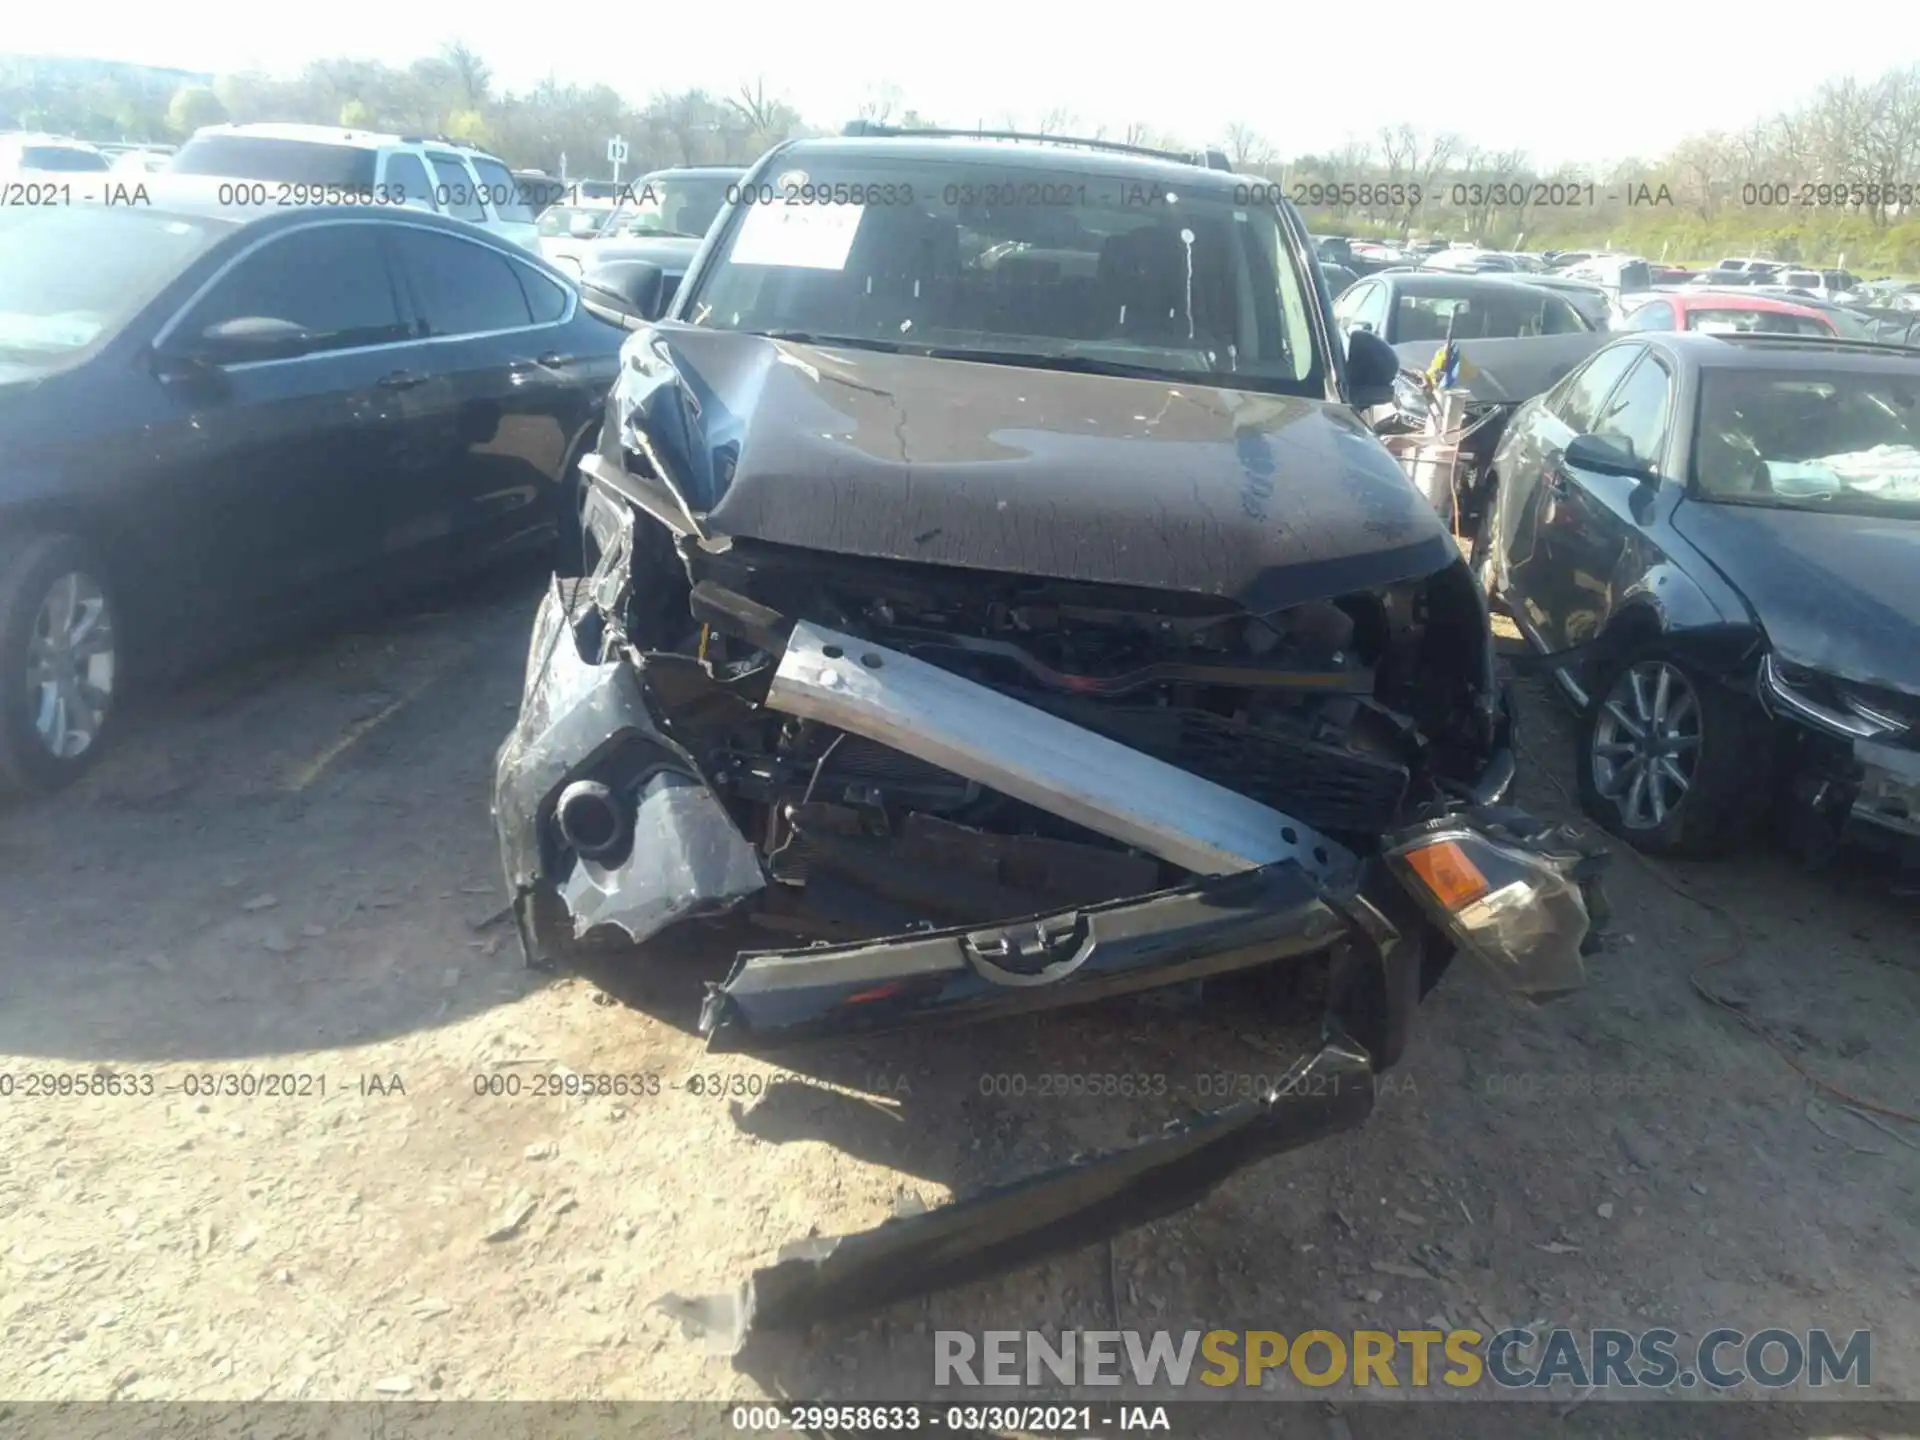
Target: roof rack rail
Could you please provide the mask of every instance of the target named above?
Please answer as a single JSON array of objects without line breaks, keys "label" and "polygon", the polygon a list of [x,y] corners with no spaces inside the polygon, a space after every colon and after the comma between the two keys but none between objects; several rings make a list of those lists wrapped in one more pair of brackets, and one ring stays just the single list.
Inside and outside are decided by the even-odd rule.
[{"label": "roof rack rail", "polygon": [[1101,139],[1014,130],[940,127],[905,128],[859,119],[847,123],[841,134],[847,137],[965,138],[1011,140],[1087,148],[1164,160],[1231,173],[1233,168],[1225,152],[1220,150],[1172,151]]},{"label": "roof rack rail", "polygon": [[402,143],[413,144],[435,144],[452,148],[478,151],[483,148],[473,142],[435,133],[437,134],[402,134],[399,138]]}]

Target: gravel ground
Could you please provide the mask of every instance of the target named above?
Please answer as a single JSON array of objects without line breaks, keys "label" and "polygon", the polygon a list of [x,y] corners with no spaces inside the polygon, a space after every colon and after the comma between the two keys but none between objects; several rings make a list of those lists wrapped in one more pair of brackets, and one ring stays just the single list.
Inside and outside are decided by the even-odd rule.
[{"label": "gravel ground", "polygon": [[[704,1055],[692,1030],[700,987],[726,960],[697,937],[647,967],[556,979],[525,972],[508,927],[486,800],[492,755],[516,704],[535,583],[508,576],[385,624],[235,666],[132,714],[118,750],[72,795],[0,810],[0,1070],[16,1083],[0,1114],[0,1397],[20,1399],[927,1397],[935,1329],[1092,1327],[1306,1329],[1552,1321],[1574,1326],[1874,1329],[1874,1392],[1913,1399],[1920,1130],[1868,1119],[1802,1075],[1908,1110],[1920,1094],[1914,901],[1864,864],[1816,877],[1778,854],[1689,869],[1617,860],[1611,883],[1621,933],[1577,998],[1539,1011],[1509,1004],[1463,964],[1424,1005],[1417,1039],[1365,1129],[1242,1173],[1195,1210],[1015,1275],[726,1357],[708,1354],[651,1302],[723,1289],[794,1238],[862,1229],[907,1206],[1144,1134],[1230,1076],[1277,1074],[1307,1032],[1255,1001],[1190,1009],[1146,1000],[767,1063]],[[1564,816],[1569,722],[1538,693],[1528,695],[1522,802]],[[1159,1100],[1039,1097],[1040,1076],[1067,1072],[1165,1075]],[[566,1075],[657,1077],[658,1094],[536,1094]],[[141,1093],[61,1095],[104,1066]],[[1365,1437],[1378,1406],[1344,1405],[1349,1433]]]}]

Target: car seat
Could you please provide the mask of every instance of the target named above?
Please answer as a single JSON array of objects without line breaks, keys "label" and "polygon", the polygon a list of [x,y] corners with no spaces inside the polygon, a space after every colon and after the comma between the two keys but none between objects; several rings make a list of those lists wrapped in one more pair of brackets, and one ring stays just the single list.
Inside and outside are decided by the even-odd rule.
[{"label": "car seat", "polygon": [[1155,224],[1111,236],[1102,247],[1097,272],[1100,329],[1104,337],[1183,346],[1197,339],[1194,318],[1189,310],[1189,250],[1176,228]]}]

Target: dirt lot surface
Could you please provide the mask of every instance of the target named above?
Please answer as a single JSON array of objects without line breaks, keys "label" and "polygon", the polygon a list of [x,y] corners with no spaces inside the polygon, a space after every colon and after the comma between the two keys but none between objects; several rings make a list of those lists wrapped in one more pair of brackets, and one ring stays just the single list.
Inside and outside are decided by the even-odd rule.
[{"label": "dirt lot surface", "polygon": [[[1875,1392],[1917,1398],[1920,1131],[1872,1123],[1803,1079],[1783,1056],[1853,1095],[1912,1109],[1920,1092],[1916,903],[1867,867],[1814,877],[1781,856],[1662,872],[1621,859],[1611,879],[1621,935],[1577,998],[1541,1011],[1511,1005],[1463,963],[1427,1002],[1414,1046],[1364,1130],[1243,1173],[1196,1210],[1004,1279],[725,1358],[705,1354],[653,1301],[725,1289],[792,1239],[869,1227],[896,1210],[1131,1138],[1277,1074],[1309,1032],[1253,1002],[1195,1007],[1149,1001],[764,1063],[704,1055],[692,1031],[701,982],[726,963],[693,943],[606,982],[525,972],[508,926],[487,803],[492,757],[514,711],[537,582],[512,576],[392,621],[233,667],[131,715],[118,749],[75,794],[0,811],[0,1069],[14,1084],[0,1106],[0,1393],[9,1399],[929,1396],[934,1329],[1321,1328],[1524,1325],[1873,1329]],[[1569,722],[1532,692],[1521,800],[1564,816]],[[1148,1076],[1149,1102],[1085,1094],[1044,1076]],[[105,1066],[143,1094],[62,1095]],[[597,1076],[641,1077],[638,1094],[568,1095]],[[1695,995],[1689,977],[1699,976],[1779,1047]],[[1350,1433],[1366,1437],[1376,1407],[1342,1403]]]}]

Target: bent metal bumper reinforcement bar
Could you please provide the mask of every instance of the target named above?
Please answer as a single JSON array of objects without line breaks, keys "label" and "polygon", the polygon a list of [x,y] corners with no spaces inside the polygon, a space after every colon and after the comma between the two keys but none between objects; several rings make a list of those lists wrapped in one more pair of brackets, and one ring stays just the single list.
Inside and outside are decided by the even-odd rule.
[{"label": "bent metal bumper reinforcement bar", "polygon": [[1322,880],[1348,876],[1357,862],[1345,848],[1280,811],[918,659],[802,620],[795,626],[766,698],[769,708],[862,735],[1204,876],[1247,871],[1290,860]]}]

